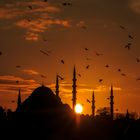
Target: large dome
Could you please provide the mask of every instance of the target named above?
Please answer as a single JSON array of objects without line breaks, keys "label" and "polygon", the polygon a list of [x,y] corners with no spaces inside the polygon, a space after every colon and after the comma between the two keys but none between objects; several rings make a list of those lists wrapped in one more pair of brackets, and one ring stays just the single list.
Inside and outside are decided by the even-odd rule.
[{"label": "large dome", "polygon": [[61,99],[55,95],[51,89],[43,85],[35,89],[29,97],[22,103],[21,107],[21,111],[26,111],[43,110],[52,108],[59,107],[61,105],[62,105]]}]

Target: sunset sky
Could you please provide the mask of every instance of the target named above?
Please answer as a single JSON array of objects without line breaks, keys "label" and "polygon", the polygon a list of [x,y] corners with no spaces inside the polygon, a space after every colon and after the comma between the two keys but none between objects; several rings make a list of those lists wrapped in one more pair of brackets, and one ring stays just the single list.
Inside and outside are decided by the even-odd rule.
[{"label": "sunset sky", "polygon": [[[136,112],[140,114],[140,0],[49,0],[45,3],[44,0],[0,0],[0,105],[15,110],[18,91],[19,86],[21,88],[22,100],[28,97],[34,89],[43,83],[55,91],[55,82],[57,73],[65,79],[60,81],[60,96],[63,102],[72,105],[72,77],[74,64],[76,66],[77,76],[77,102],[83,104],[83,114],[91,114],[91,104],[86,101],[86,99],[91,100],[93,89],[95,93],[96,110],[102,107],[109,107],[109,100],[107,99],[110,95],[110,86],[112,82],[114,88],[115,104],[115,110],[118,109],[118,112],[126,112],[127,108],[131,112]],[[60,61],[64,59],[64,64]],[[104,79],[100,83],[99,79]],[[88,70],[86,67],[89,65]],[[78,76],[79,73],[82,77]]]}]

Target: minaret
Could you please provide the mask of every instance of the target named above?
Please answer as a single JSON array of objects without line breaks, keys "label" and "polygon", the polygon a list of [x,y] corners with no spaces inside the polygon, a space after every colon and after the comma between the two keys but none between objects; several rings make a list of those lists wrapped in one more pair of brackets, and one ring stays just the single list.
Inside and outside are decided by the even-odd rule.
[{"label": "minaret", "polygon": [[113,86],[111,85],[110,98],[110,112],[111,118],[113,121],[114,115],[114,101],[113,90]]},{"label": "minaret", "polygon": [[94,92],[93,90],[92,99],[92,115],[95,116],[95,99]]},{"label": "minaret", "polygon": [[57,98],[59,95],[59,78],[57,73],[56,78],[56,87],[55,85],[56,91],[55,91]]},{"label": "minaret", "polygon": [[73,90],[72,92],[73,96],[72,100],[73,104],[73,111],[75,109],[76,101],[76,92],[77,94],[76,87],[76,79],[77,81],[76,76],[76,70],[74,65],[73,76],[73,80],[72,78],[73,82],[73,86],[72,84]]},{"label": "minaret", "polygon": [[21,101],[21,97],[20,88],[19,90],[17,103],[17,111],[20,111]]},{"label": "minaret", "polygon": [[128,109],[127,108],[126,116],[126,120],[129,120],[130,116]]}]

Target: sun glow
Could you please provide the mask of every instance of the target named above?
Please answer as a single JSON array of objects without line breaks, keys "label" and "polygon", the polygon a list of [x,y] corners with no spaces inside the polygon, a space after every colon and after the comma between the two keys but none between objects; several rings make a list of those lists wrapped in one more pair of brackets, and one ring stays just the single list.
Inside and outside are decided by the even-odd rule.
[{"label": "sun glow", "polygon": [[80,104],[76,104],[75,108],[75,112],[79,114],[81,114],[83,110],[83,106]]}]

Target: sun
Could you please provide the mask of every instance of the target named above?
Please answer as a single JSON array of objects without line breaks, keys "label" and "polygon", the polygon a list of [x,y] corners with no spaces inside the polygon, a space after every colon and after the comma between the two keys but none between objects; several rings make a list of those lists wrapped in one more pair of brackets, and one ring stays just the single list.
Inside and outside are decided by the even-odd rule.
[{"label": "sun", "polygon": [[76,104],[75,108],[75,112],[79,114],[81,114],[83,110],[83,106],[80,104]]}]

